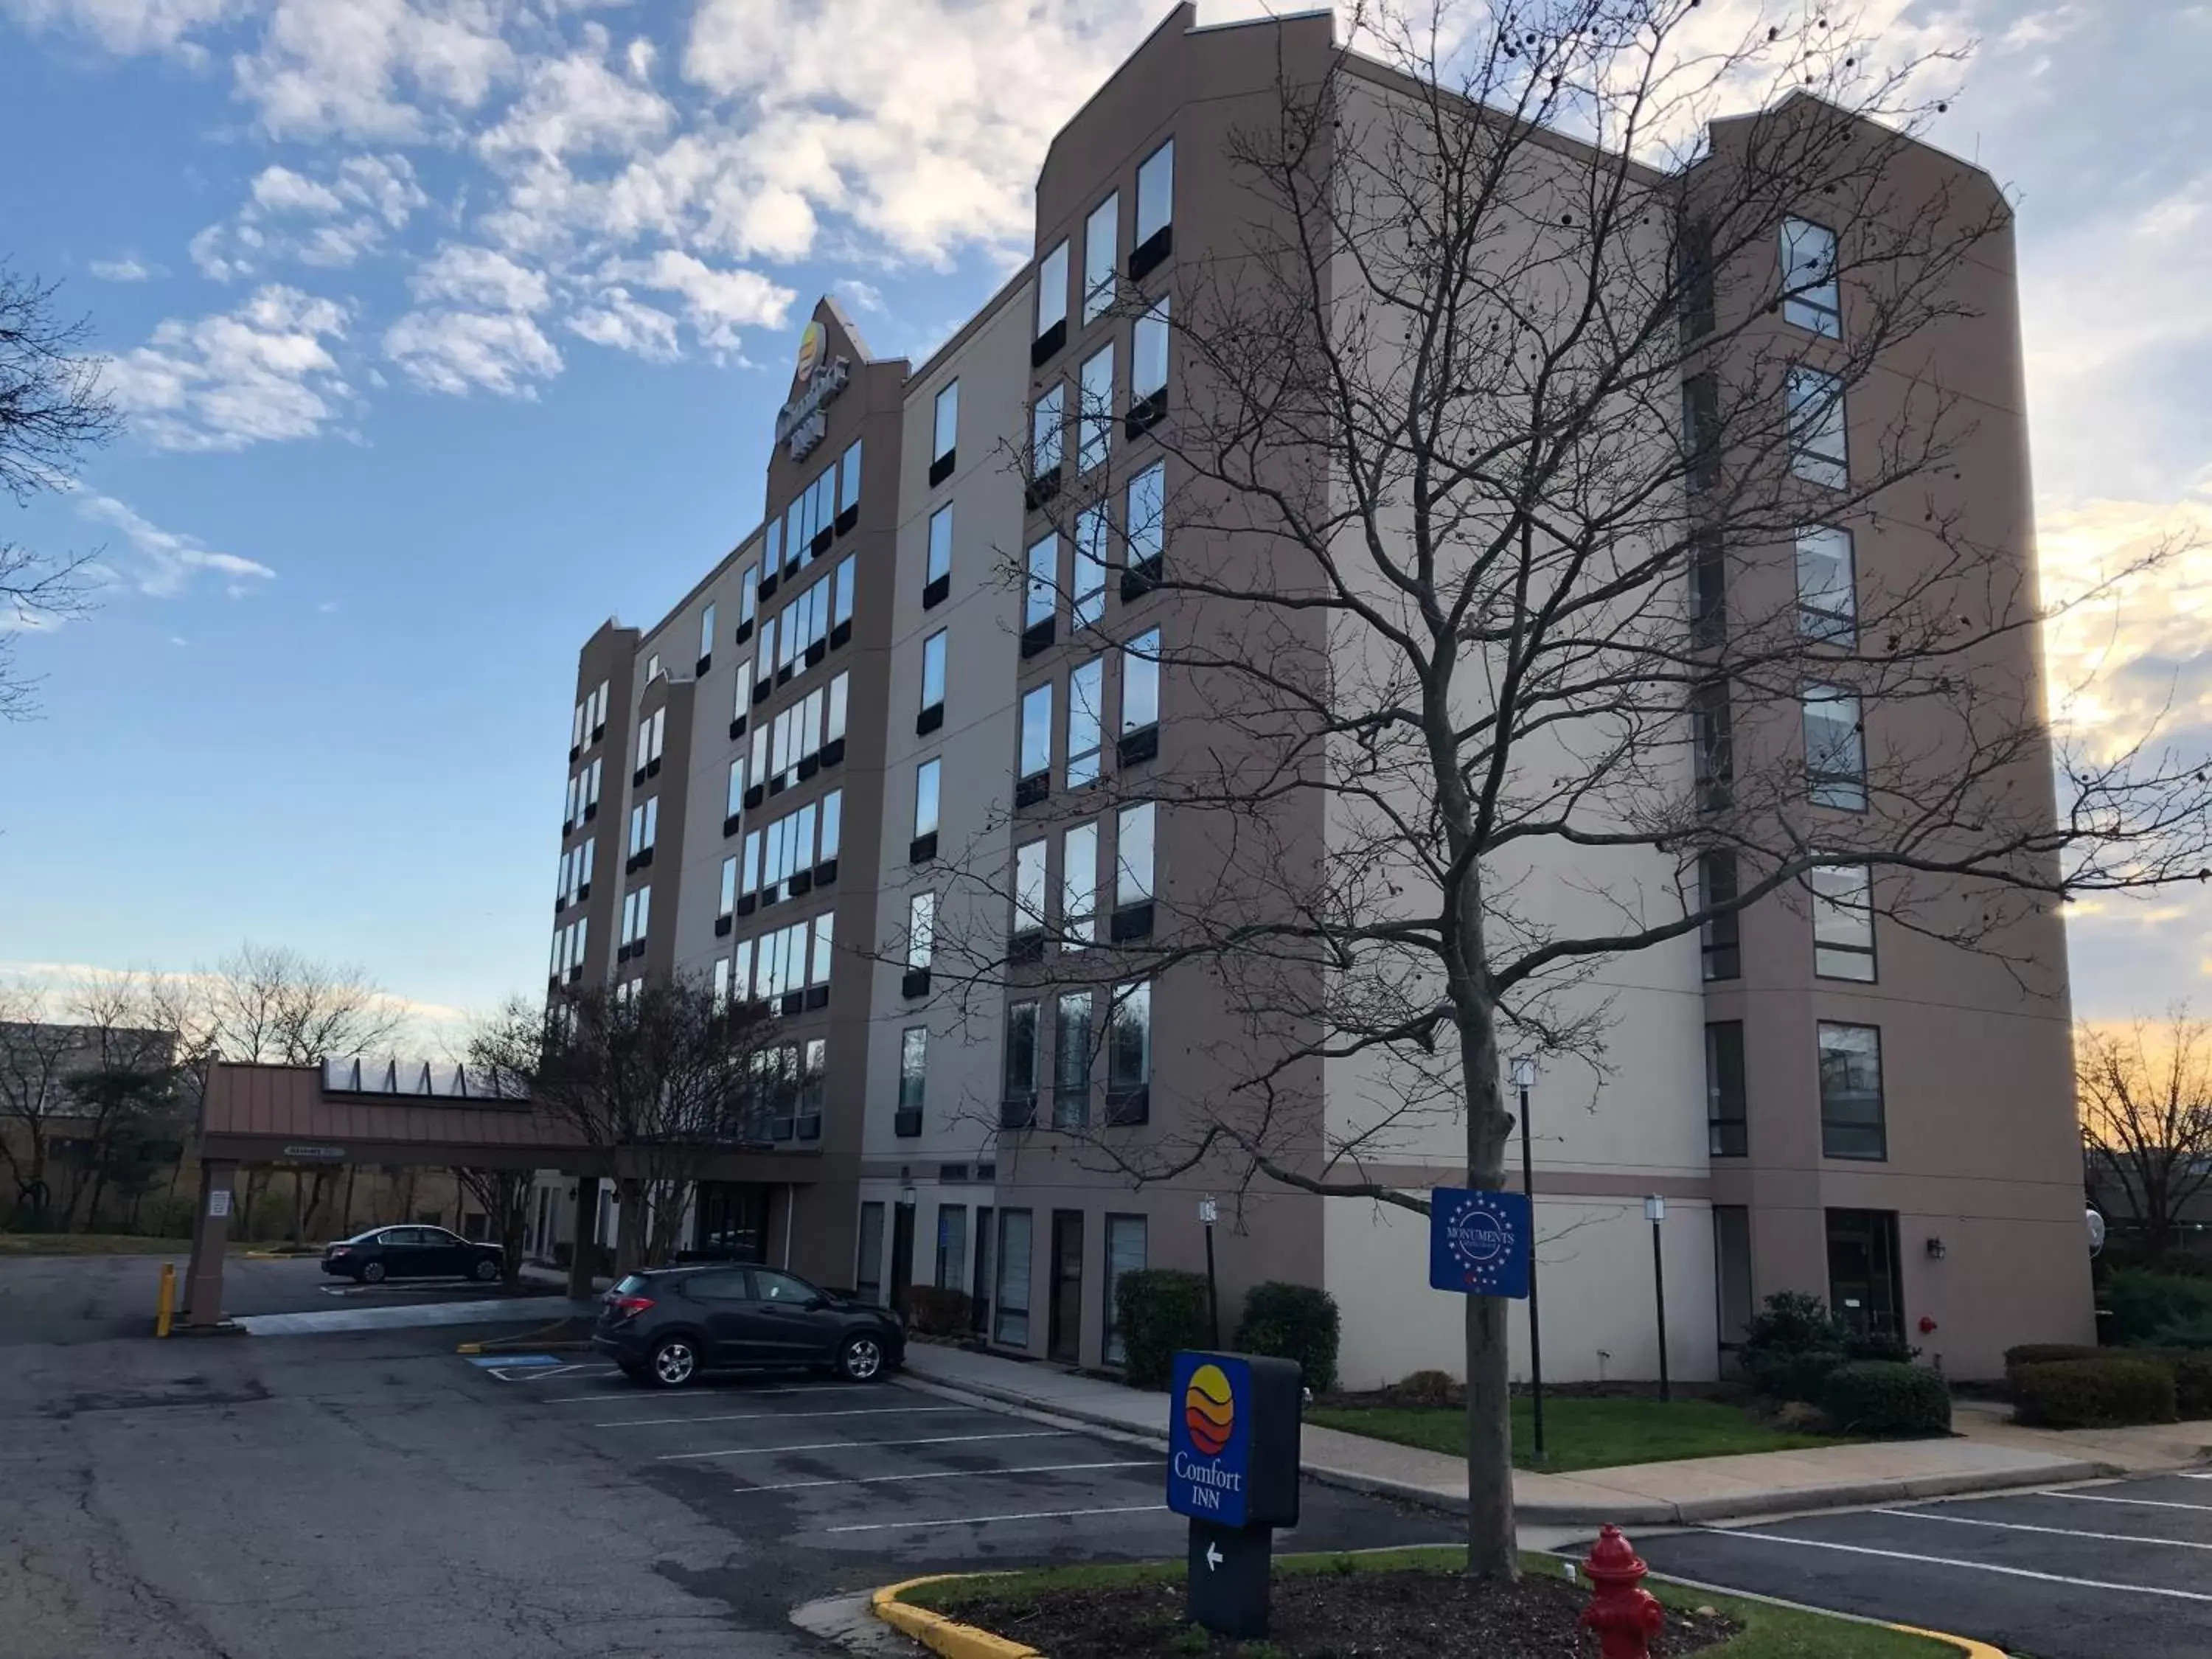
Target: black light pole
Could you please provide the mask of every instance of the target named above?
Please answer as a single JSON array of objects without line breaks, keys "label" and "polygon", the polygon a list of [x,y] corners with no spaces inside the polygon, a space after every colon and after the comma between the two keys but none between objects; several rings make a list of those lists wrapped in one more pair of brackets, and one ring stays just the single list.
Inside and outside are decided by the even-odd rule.
[{"label": "black light pole", "polygon": [[[1540,1320],[1534,1239],[1530,1239],[1528,1280],[1529,1334],[1534,1456],[1540,1465],[1545,1457],[1545,1444]],[[1537,1070],[1533,1060],[1523,1056],[1511,1060],[1511,1075],[1518,1094],[1524,1194],[1531,1200],[1531,1234],[1534,1231],[1534,1198],[1529,1093]]]},{"label": "black light pole", "polygon": [[1221,1346],[1215,1267],[1213,1229],[1218,1217],[1218,1207],[1215,1199],[1210,1194],[1200,1199],[1198,1215],[1205,1229],[1206,1254],[1209,1313],[1210,1346],[1216,1352]]},{"label": "black light pole", "polygon": [[1672,1401],[1668,1353],[1662,1226],[1665,1213],[1665,1198],[1655,1194],[1644,1199],[1644,1212],[1651,1225],[1654,1258],[1655,1287],[1659,1352],[1660,1397],[1663,1403]]}]

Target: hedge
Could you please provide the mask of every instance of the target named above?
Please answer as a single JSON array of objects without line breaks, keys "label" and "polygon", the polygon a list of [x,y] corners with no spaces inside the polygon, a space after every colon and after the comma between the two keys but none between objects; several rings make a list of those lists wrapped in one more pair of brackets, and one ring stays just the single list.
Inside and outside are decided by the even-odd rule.
[{"label": "hedge", "polygon": [[2177,1415],[2182,1420],[2212,1419],[2212,1353],[2187,1348],[2100,1348],[2069,1344],[2027,1344],[2008,1349],[2004,1357],[2007,1379],[2012,1398],[2020,1403],[2020,1370],[2029,1365],[2089,1359],[2121,1358],[2154,1365],[2167,1371],[2174,1378]]},{"label": "hedge", "polygon": [[909,1288],[908,1297],[909,1316],[914,1329],[921,1334],[938,1337],[952,1337],[966,1334],[970,1329],[973,1304],[969,1295],[957,1290],[917,1285]]},{"label": "hedge", "polygon": [[2212,1279],[2131,1268],[2112,1273],[2100,1298],[2112,1316],[2115,1336],[2123,1346],[2198,1346],[2212,1327]]},{"label": "hedge", "polygon": [[2013,1385],[2018,1413],[2023,1421],[2055,1427],[2112,1427],[2177,1421],[2176,1380],[2171,1366],[2140,1358],[2115,1357],[2052,1361],[2019,1366]]},{"label": "hedge", "polygon": [[1875,1360],[1848,1363],[1833,1370],[1825,1381],[1819,1404],[1840,1432],[1881,1437],[1917,1437],[1948,1434],[1951,1425],[1951,1404],[1948,1387],[1942,1376],[1931,1369],[1902,1362]]},{"label": "hedge", "polygon": [[1238,1352],[1293,1359],[1300,1365],[1304,1385],[1318,1395],[1335,1389],[1340,1323],[1338,1306],[1327,1291],[1303,1285],[1269,1280],[1251,1289],[1233,1343]]},{"label": "hedge", "polygon": [[1174,1355],[1180,1350],[1206,1347],[1209,1334],[1207,1281],[1201,1274],[1175,1269],[1140,1269],[1122,1273],[1115,1285],[1116,1324],[1124,1346],[1126,1374],[1130,1385],[1160,1389],[1170,1382]]}]

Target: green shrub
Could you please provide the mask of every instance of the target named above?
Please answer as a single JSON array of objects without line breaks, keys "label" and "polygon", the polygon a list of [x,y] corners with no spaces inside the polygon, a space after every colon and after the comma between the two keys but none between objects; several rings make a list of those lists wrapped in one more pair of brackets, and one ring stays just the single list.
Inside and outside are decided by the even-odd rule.
[{"label": "green shrub", "polygon": [[2112,1315],[2115,1339],[2124,1346],[2160,1343],[2162,1334],[2179,1328],[2197,1328],[2212,1322],[2212,1279],[2131,1268],[2113,1273],[2105,1287],[2103,1301]]},{"label": "green shrub", "polygon": [[1884,1332],[1851,1330],[1844,1338],[1844,1352],[1850,1361],[1871,1361],[1910,1364],[1917,1358],[1921,1349],[1911,1344],[1900,1334]]},{"label": "green shrub", "polygon": [[2015,1346],[2006,1350],[2002,1359],[2008,1375],[2022,1365],[2105,1357],[2110,1351],[2090,1346],[2057,1343],[2032,1343]]},{"label": "green shrub", "polygon": [[2169,1365],[2132,1357],[2073,1359],[2026,1364],[2016,1369],[2014,1388],[2017,1412],[2023,1421],[2055,1427],[2108,1427],[2176,1421],[2177,1414],[2175,1376]]},{"label": "green shrub", "polygon": [[1880,1437],[1934,1436],[1949,1432],[1952,1407],[1948,1384],[1939,1372],[1907,1363],[1879,1360],[1848,1363],[1828,1374],[1819,1404],[1838,1431]]},{"label": "green shrub", "polygon": [[921,1334],[936,1337],[952,1337],[966,1334],[971,1328],[972,1302],[969,1296],[957,1290],[918,1285],[911,1287],[908,1295],[908,1314],[913,1328]]},{"label": "green shrub", "polygon": [[1291,1359],[1300,1365],[1304,1385],[1318,1395],[1334,1390],[1336,1383],[1340,1322],[1338,1306],[1328,1291],[1304,1285],[1271,1281],[1255,1285],[1248,1295],[1243,1318],[1237,1330],[1234,1346],[1238,1352]]},{"label": "green shrub", "polygon": [[1840,1347],[1790,1352],[1747,1350],[1741,1355],[1746,1376],[1759,1393],[1775,1400],[1818,1404],[1829,1376],[1850,1362]]},{"label": "green shrub", "polygon": [[1412,1402],[1436,1407],[1455,1404],[1459,1386],[1448,1372],[1431,1369],[1411,1373],[1395,1385],[1392,1392]]},{"label": "green shrub", "polygon": [[1209,1328],[1207,1283],[1203,1275],[1176,1269],[1141,1269],[1121,1273],[1115,1285],[1116,1322],[1125,1346],[1127,1378],[1133,1387],[1164,1389],[1170,1380],[1176,1352],[1207,1346]]},{"label": "green shrub", "polygon": [[2191,1352],[2172,1355],[2175,1376],[2177,1415],[2183,1420],[2202,1420],[2212,1418],[2212,1353]]},{"label": "green shrub", "polygon": [[1750,1322],[1739,1354],[1746,1376],[1760,1392],[1774,1399],[1818,1403],[1827,1376],[1847,1361],[1853,1334],[1832,1316],[1821,1298],[1804,1292],[1784,1291],[1768,1296],[1760,1311]]}]

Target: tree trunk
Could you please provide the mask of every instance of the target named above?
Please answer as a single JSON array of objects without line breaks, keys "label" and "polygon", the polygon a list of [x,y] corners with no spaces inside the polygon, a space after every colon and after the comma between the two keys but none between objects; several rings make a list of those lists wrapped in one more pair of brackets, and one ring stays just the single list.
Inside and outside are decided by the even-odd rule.
[{"label": "tree trunk", "polygon": [[350,1224],[353,1214],[354,1196],[357,1166],[349,1163],[347,1167],[343,1190],[343,1210],[337,1232],[338,1237],[349,1237],[352,1231]]},{"label": "tree trunk", "polygon": [[[1514,1579],[1518,1572],[1511,1455],[1509,1310],[1515,1304],[1498,1297],[1468,1296],[1465,1310],[1468,1496],[1468,1573],[1478,1577]],[[1469,1032],[1462,1023],[1462,1062],[1468,1083],[1468,1184],[1475,1189],[1497,1190],[1504,1188],[1506,1132],[1512,1121],[1503,1113],[1494,1029],[1484,1007]]]},{"label": "tree trunk", "polygon": [[644,1225],[646,1222],[643,1183],[633,1177],[619,1179],[617,1184],[618,1209],[616,1273],[618,1278],[635,1271],[641,1265],[645,1245]]}]

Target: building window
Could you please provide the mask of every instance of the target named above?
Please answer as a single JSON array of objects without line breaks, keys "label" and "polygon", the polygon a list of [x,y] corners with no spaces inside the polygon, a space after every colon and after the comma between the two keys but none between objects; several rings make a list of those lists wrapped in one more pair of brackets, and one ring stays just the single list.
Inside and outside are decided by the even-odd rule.
[{"label": "building window", "polygon": [[840,466],[840,516],[856,511],[860,502],[863,452],[862,441],[856,439],[844,452]]},{"label": "building window", "polygon": [[1802,697],[1808,799],[1815,805],[1844,810],[1863,811],[1868,804],[1861,704],[1856,693],[1832,686],[1808,686]]},{"label": "building window", "polygon": [[1903,1334],[1903,1298],[1898,1243],[1898,1216],[1895,1212],[1832,1209],[1825,1212],[1830,1310],[1856,1332],[1899,1337]]},{"label": "building window", "polygon": [[907,1027],[902,1033],[898,1101],[898,1112],[912,1127],[900,1126],[902,1133],[919,1134],[926,1088],[927,1037],[927,1027]]},{"label": "building window", "polygon": [[842,627],[850,623],[853,617],[857,584],[857,556],[848,555],[841,561],[835,572],[835,598],[830,621],[833,627]]},{"label": "building window", "polygon": [[846,734],[848,687],[848,676],[842,672],[831,680],[828,687],[825,742],[842,742]]},{"label": "building window", "polygon": [[870,1202],[860,1205],[854,1285],[855,1299],[866,1305],[883,1305],[882,1282],[885,1207],[882,1202]]},{"label": "building window", "polygon": [[1150,984],[1143,981],[1121,986],[1114,994],[1109,1018],[1108,1085],[1109,1097],[1127,1097],[1148,1086],[1151,1048]]},{"label": "building window", "polygon": [[743,799],[745,791],[745,758],[739,755],[729,763],[726,797],[726,817],[733,818],[739,817],[743,810]]},{"label": "building window", "polygon": [[1048,680],[1023,695],[1020,708],[1020,757],[1019,775],[1022,780],[1048,775],[1052,763],[1053,687]]},{"label": "building window", "polygon": [[710,657],[714,645],[716,606],[710,601],[702,612],[698,657],[702,665]]},{"label": "building window", "polygon": [[733,998],[739,1002],[750,1002],[754,995],[752,972],[754,947],[751,940],[738,942],[732,954],[732,983]]},{"label": "building window", "polygon": [[1726,564],[1723,544],[1719,532],[1710,527],[1701,527],[1693,532],[1689,552],[1690,631],[1692,647],[1703,649],[1722,644],[1726,635]]},{"label": "building window", "polygon": [[1160,631],[1155,628],[1133,639],[1122,647],[1121,654],[1121,700],[1120,732],[1124,737],[1157,724],[1159,717],[1159,669]]},{"label": "building window", "polygon": [[1048,872],[1048,842],[1040,840],[1024,844],[1016,849],[1014,893],[1014,932],[1018,935],[1042,930],[1046,923]]},{"label": "building window", "polygon": [[1837,269],[1837,245],[1834,233],[1820,224],[1792,217],[1782,222],[1780,240],[1784,318],[1786,322],[1831,338],[1840,338],[1840,302]]},{"label": "building window", "polygon": [[1099,777],[1103,684],[1103,659],[1096,658],[1075,668],[1069,675],[1066,781],[1070,789],[1096,782]]},{"label": "building window", "polygon": [[1027,552],[1024,623],[1025,630],[1051,621],[1056,611],[1058,538],[1049,533],[1030,545]]},{"label": "building window", "polygon": [[1731,804],[1733,782],[1732,722],[1728,682],[1716,678],[1701,683],[1692,690],[1691,705],[1696,785],[1701,810],[1717,812]]},{"label": "building window", "polygon": [[648,933],[651,887],[649,884],[625,895],[622,915],[622,937],[620,942],[623,946],[635,946],[642,943]]},{"label": "building window", "polygon": [[[1738,978],[1741,975],[1740,912],[1733,909],[1710,917],[1701,924],[1700,933],[1704,979],[1708,981]],[[1732,849],[1701,853],[1698,862],[1699,908],[1703,909],[1733,902],[1739,894],[1737,858]]]},{"label": "building window", "polygon": [[660,677],[662,672],[661,659],[658,653],[648,654],[646,665],[645,679],[649,684]]},{"label": "building window", "polygon": [[1886,1159],[1886,1139],[1878,1027],[1820,1021],[1818,1026],[1819,1060],[1823,1154],[1831,1158],[1875,1160]]},{"label": "building window", "polygon": [[1164,465],[1158,462],[1132,477],[1127,486],[1124,526],[1125,556],[1125,599],[1132,597],[1126,584],[1128,578],[1157,582],[1161,572],[1164,547]]},{"label": "building window", "polygon": [[923,642],[920,707],[923,711],[942,708],[945,696],[946,656],[948,635],[946,630],[940,629],[929,635]]},{"label": "building window", "polygon": [[1816,976],[1870,982],[1876,979],[1871,871],[1863,866],[1815,866],[1809,873]]},{"label": "building window", "polygon": [[966,1292],[968,1212],[965,1205],[940,1205],[937,1215],[936,1286],[944,1291]]},{"label": "building window", "polygon": [[593,760],[586,775],[588,781],[584,801],[585,817],[589,817],[599,805],[601,795],[603,757]]},{"label": "building window", "polygon": [[1003,1127],[1022,1127],[1029,1121],[1029,1110],[1033,1109],[1036,1079],[1039,1004],[1034,1000],[1011,1004],[1007,1011],[1003,1100],[1007,1107],[1017,1109],[1002,1114]]},{"label": "building window", "polygon": [[1716,301],[1712,231],[1709,224],[1698,222],[1682,224],[1675,259],[1681,321],[1681,342],[1686,345],[1713,331]]},{"label": "building window", "polygon": [[1747,1153],[1747,1111],[1742,1022],[1713,1022],[1705,1025],[1705,1051],[1710,1155],[1717,1157],[1742,1157]]},{"label": "building window", "polygon": [[1170,229],[1173,209],[1174,143],[1172,139],[1164,142],[1139,166],[1136,181],[1135,250],[1141,256],[1155,239]]},{"label": "building window", "polygon": [[1692,490],[1709,490],[1717,483],[1720,453],[1720,425],[1717,382],[1709,372],[1691,376],[1683,384],[1683,423],[1686,480]]},{"label": "building window", "polygon": [[1081,319],[1086,325],[1109,308],[1115,294],[1118,250],[1118,193],[1109,196],[1089,214],[1085,228],[1084,290]]},{"label": "building window", "polygon": [[750,895],[758,890],[762,836],[760,830],[747,832],[741,846],[739,895]]},{"label": "building window", "polygon": [[634,805],[629,825],[629,856],[635,858],[654,848],[657,839],[658,795]]},{"label": "building window", "polygon": [[1045,255],[1038,268],[1034,340],[1043,340],[1055,326],[1065,324],[1067,311],[1068,261],[1068,244],[1064,239]]},{"label": "building window", "polygon": [[939,817],[939,781],[941,762],[936,757],[919,763],[916,769],[913,836],[916,838],[937,834]]},{"label": "building window", "polygon": [[1833,489],[1844,489],[1848,486],[1848,463],[1844,381],[1837,375],[1801,366],[1790,370],[1787,383],[1791,471],[1798,478]]},{"label": "building window", "polygon": [[718,1013],[727,1008],[729,999],[729,985],[731,965],[727,958],[718,957],[712,965],[711,1009]]},{"label": "building window", "polygon": [[[741,573],[740,580],[738,626],[741,631],[753,625],[757,619],[759,571],[757,567],[749,566]],[[769,547],[767,557],[770,568],[774,567],[779,527],[779,522],[771,522],[769,527]]]},{"label": "building window", "polygon": [[952,556],[954,506],[948,503],[932,514],[928,523],[928,538],[925,580],[927,584],[932,585],[949,578]]},{"label": "building window", "polygon": [[1025,1210],[1001,1210],[1000,1216],[994,1338],[999,1344],[1025,1348],[1030,1343],[1030,1295],[1031,1241],[1031,1213]]},{"label": "building window", "polygon": [[1159,418],[1168,406],[1170,301],[1163,296],[1134,322],[1133,335],[1130,426],[1133,432],[1140,430]]},{"label": "building window", "polygon": [[1117,908],[1149,902],[1153,893],[1154,839],[1154,804],[1146,802],[1122,809],[1118,815],[1116,829],[1116,874],[1115,902]]},{"label": "building window", "polygon": [[1109,1366],[1121,1366],[1127,1364],[1126,1345],[1117,1308],[1118,1282],[1127,1273],[1144,1270],[1147,1258],[1147,1219],[1144,1215],[1107,1215],[1104,1218],[1105,1235],[1104,1330],[1103,1357]]},{"label": "building window", "polygon": [[1091,1051],[1092,994],[1087,990],[1063,994],[1058,998],[1054,1049],[1055,1086],[1053,1121],[1055,1127],[1083,1127],[1088,1124]]},{"label": "building window", "polygon": [[1076,474],[1082,477],[1104,463],[1109,454],[1113,419],[1114,380],[1114,347],[1110,341],[1082,363],[1079,380]]},{"label": "building window", "polygon": [[1097,877],[1098,825],[1092,822],[1067,830],[1062,842],[1061,938],[1064,948],[1075,949],[1094,940]]},{"label": "building window", "polygon": [[1063,381],[1058,381],[1037,396],[1032,410],[1032,441],[1030,477],[1040,479],[1057,472],[1062,462],[1066,386]]},{"label": "building window", "polygon": [[842,812],[842,789],[827,792],[820,802],[821,817],[819,860],[825,862],[837,858],[840,848]]},{"label": "building window", "polygon": [[1093,627],[1103,620],[1110,526],[1106,507],[1098,504],[1080,513],[1076,521],[1071,599],[1071,628]]},{"label": "building window", "polygon": [[1796,537],[1796,562],[1800,632],[1806,639],[1848,647],[1856,644],[1855,561],[1850,532],[1825,525],[1800,530]]},{"label": "building window", "polygon": [[909,971],[927,969],[933,960],[936,895],[931,891],[921,891],[910,896],[905,957],[905,966]]},{"label": "building window", "polygon": [[930,475],[933,483],[941,483],[950,472],[955,459],[958,410],[958,383],[957,380],[940,389],[934,398],[933,422],[933,461]]},{"label": "building window", "polygon": [[738,860],[735,854],[724,859],[721,863],[718,917],[728,917],[733,914],[736,901]]}]

